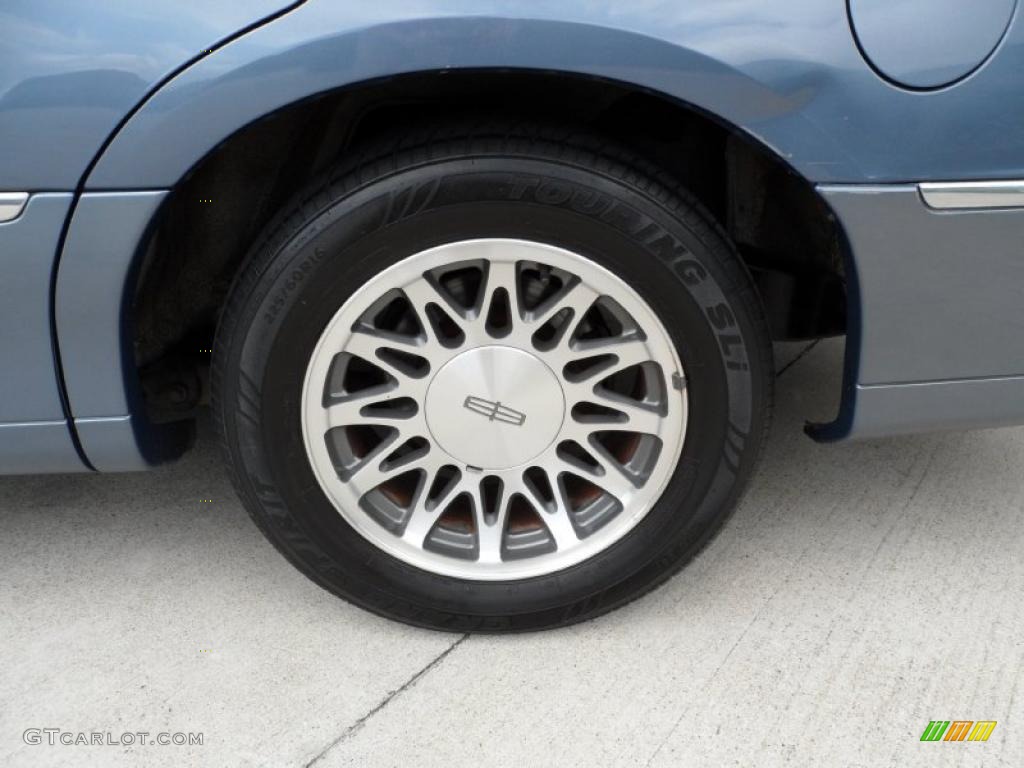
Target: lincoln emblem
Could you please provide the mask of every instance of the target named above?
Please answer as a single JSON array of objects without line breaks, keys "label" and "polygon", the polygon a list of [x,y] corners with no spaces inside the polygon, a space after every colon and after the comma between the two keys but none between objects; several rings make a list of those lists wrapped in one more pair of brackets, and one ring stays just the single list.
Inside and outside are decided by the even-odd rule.
[{"label": "lincoln emblem", "polygon": [[518,426],[524,425],[526,414],[503,405],[499,402],[491,401],[483,398],[467,396],[463,404],[466,409],[485,416],[491,421],[497,421]]}]

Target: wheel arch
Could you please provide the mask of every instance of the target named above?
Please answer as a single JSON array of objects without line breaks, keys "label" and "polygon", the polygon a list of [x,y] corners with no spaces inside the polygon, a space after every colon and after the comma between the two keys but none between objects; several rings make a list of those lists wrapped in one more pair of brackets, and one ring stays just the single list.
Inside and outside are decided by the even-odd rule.
[{"label": "wheel arch", "polygon": [[[834,218],[809,181],[792,163],[793,156],[751,131],[750,126],[793,108],[788,99],[729,66],[704,55],[640,35],[582,24],[476,19],[442,19],[390,24],[294,45],[271,54],[251,40],[267,33],[262,29],[237,40],[186,70],[143,104],[110,143],[85,182],[85,198],[108,190],[171,189],[166,199],[140,230],[144,233],[133,251],[119,260],[119,270],[110,260],[110,279],[119,279],[123,287],[119,344],[121,358],[109,385],[134,389],[137,395],[123,399],[135,422],[148,422],[151,416],[140,412],[142,387],[131,383],[149,361],[138,357],[138,305],[147,299],[146,288],[159,265],[173,264],[161,246],[160,234],[176,217],[202,206],[213,206],[224,188],[218,162],[274,131],[288,133],[296,124],[295,117],[338,116],[338,102],[356,93],[386,93],[423,78],[448,82],[468,77],[481,81],[561,81],[563,90],[612,91],[657,104],[686,124],[715,127],[712,132],[780,168],[819,206],[821,219],[836,230]],[[509,54],[518,45],[534,53],[538,64],[544,65],[541,43],[559,38],[565,50],[586,52],[598,44],[611,53],[597,65],[583,55],[575,62],[560,62],[560,67],[492,66],[497,55],[525,62],[527,53]],[[198,282],[179,281],[180,293],[214,309],[226,288],[222,272],[207,269]],[[802,159],[831,157],[836,165],[842,156],[810,125],[803,133]],[[434,41],[401,65],[386,56],[357,56],[359,50],[406,49],[412,35]],[[143,444],[154,431],[135,428],[124,450],[138,453],[124,467],[149,465],[154,451]],[[190,336],[187,330],[179,341],[195,349],[205,349],[202,334]],[[287,183],[275,191],[272,184],[260,191],[268,202],[289,191]],[[245,248],[235,248],[223,265],[230,266]],[[75,371],[65,371],[70,392],[76,387]],[[349,51],[327,66],[328,52]],[[302,77],[315,64],[321,67],[312,78]],[[253,77],[271,85],[254,90]],[[75,413],[84,420],[106,414]],[[93,370],[85,386],[97,387]],[[566,47],[565,37],[577,42]],[[628,71],[624,60],[635,63]]]},{"label": "wheel arch", "polygon": [[[429,72],[443,73],[479,69],[532,70],[596,78],[655,93],[698,110],[743,133],[814,182],[834,181],[857,175],[853,161],[835,140],[801,112],[809,97],[805,89],[792,91],[756,78],[724,59],[690,46],[618,28],[576,21],[480,16],[403,19],[347,29],[323,36],[293,13],[224,45],[179,74],[141,104],[99,157],[85,182],[85,190],[170,188],[210,151],[246,125],[306,98],[387,78]],[[821,77],[823,66],[804,61],[805,79]]]}]

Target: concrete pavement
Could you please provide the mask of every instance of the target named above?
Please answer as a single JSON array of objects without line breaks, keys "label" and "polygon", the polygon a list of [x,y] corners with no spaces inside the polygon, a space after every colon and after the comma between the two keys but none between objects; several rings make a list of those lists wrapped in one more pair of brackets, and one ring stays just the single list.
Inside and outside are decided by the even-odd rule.
[{"label": "concrete pavement", "polygon": [[[828,419],[835,410],[842,344],[780,346],[776,420],[765,459],[748,495],[721,534],[687,569],[660,590],[609,616],[566,630],[511,637],[469,637],[421,631],[376,618],[328,595],[292,569],[261,537],[234,496],[210,438],[180,464],[143,475],[1,478],[0,496],[0,765],[11,766],[531,766],[1018,766],[1024,763],[1024,691],[1018,691],[1024,643],[1023,429],[904,438],[835,446],[817,446],[799,431],[804,418]],[[58,728],[66,732],[203,732],[202,746],[27,745],[22,738],[28,728]],[[918,738],[930,720],[998,720],[987,743],[921,743]]]}]

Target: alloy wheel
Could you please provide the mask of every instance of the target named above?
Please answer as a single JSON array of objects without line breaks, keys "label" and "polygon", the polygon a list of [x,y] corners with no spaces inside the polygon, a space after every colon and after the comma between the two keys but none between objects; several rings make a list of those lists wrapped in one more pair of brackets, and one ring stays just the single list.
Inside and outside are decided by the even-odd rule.
[{"label": "alloy wheel", "polygon": [[316,478],[339,514],[366,539],[404,563],[442,575],[488,581],[530,578],[570,567],[611,546],[637,525],[661,495],[680,457],[687,426],[686,378],[676,348],[656,314],[627,282],[584,256],[543,243],[488,238],[451,243],[412,255],[375,276],[344,303],[322,333],[305,374],[302,398],[302,435]]}]

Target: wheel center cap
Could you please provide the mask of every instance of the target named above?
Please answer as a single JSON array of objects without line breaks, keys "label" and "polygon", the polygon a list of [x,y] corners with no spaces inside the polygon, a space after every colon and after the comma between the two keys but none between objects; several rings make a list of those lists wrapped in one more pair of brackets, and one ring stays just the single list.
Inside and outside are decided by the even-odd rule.
[{"label": "wheel center cap", "polygon": [[507,346],[485,346],[466,351],[446,363],[435,375],[428,388],[425,410],[428,427],[438,444],[454,458],[466,465],[492,470],[509,468],[525,464],[546,449],[559,433],[565,414],[565,400],[559,380],[547,365],[530,353]]}]

